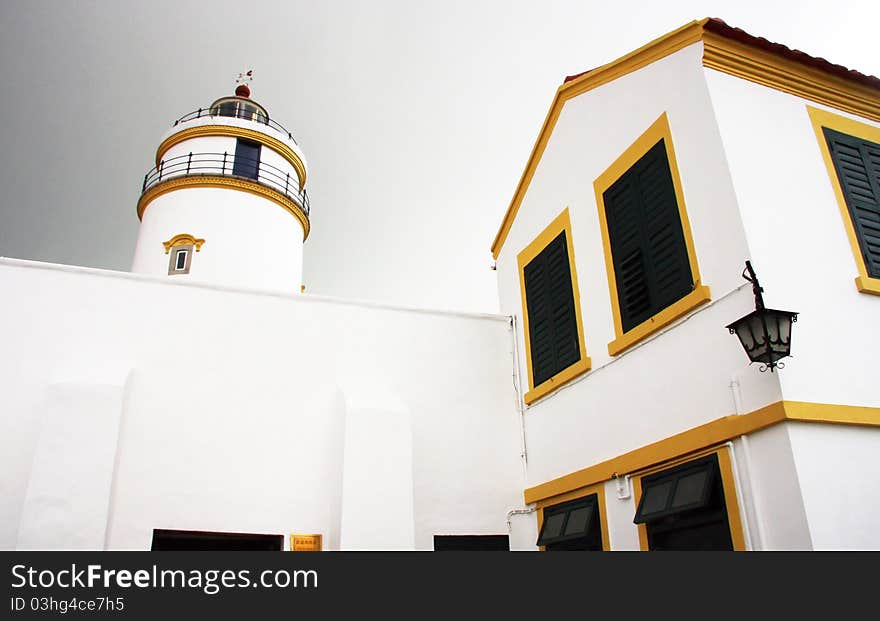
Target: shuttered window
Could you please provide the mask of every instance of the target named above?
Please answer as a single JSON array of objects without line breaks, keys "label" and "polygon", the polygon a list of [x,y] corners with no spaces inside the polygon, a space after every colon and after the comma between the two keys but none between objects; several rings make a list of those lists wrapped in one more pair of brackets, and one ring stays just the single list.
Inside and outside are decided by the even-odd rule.
[{"label": "shuttered window", "polygon": [[640,482],[642,493],[633,523],[645,525],[649,550],[733,550],[734,546],[723,483],[717,453],[657,473],[642,477]]},{"label": "shuttered window", "polygon": [[533,380],[535,387],[581,359],[571,272],[567,247],[566,231],[563,231],[523,268]]},{"label": "shuttered window", "polygon": [[823,132],[829,148],[841,188],[851,219],[868,275],[874,278],[880,278],[880,144],[849,135],[824,127]]},{"label": "shuttered window", "polygon": [[608,232],[623,332],[630,330],[693,291],[694,282],[666,149],[662,138],[611,186],[603,194]]}]

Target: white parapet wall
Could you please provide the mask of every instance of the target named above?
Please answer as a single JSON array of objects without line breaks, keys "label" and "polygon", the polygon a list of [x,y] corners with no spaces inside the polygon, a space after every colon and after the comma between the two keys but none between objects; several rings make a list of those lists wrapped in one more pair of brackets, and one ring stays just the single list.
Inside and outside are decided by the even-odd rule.
[{"label": "white parapet wall", "polygon": [[[0,258],[0,289],[8,293],[0,310],[5,355],[0,360],[0,391],[4,396],[0,428],[0,549],[150,549],[153,529],[195,530],[281,534],[322,533],[326,549],[432,549],[434,534],[508,534],[507,511],[522,506],[523,475],[520,460],[520,434],[511,375],[511,337],[507,317],[398,309],[315,297],[181,283],[171,279]],[[514,544],[533,548],[531,534]]]}]

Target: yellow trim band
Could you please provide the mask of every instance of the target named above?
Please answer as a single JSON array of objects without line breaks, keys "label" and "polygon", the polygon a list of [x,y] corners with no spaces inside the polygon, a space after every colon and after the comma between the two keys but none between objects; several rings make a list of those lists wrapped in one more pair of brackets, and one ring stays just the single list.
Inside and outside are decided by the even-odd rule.
[{"label": "yellow trim band", "polygon": [[174,190],[186,188],[215,188],[232,189],[247,192],[267,199],[279,205],[299,220],[303,230],[303,242],[307,239],[310,230],[310,226],[308,217],[299,205],[283,194],[260,184],[242,179],[222,176],[200,176],[196,177],[183,177],[173,178],[154,185],[141,196],[138,202],[137,209],[138,216],[141,220],[146,207],[156,198]]},{"label": "yellow trim band", "polygon": [[[520,280],[523,325],[529,386],[530,390],[524,394],[524,403],[529,404],[560,387],[572,379],[590,370],[591,362],[586,351],[581,313],[581,306],[575,261],[573,239],[569,211],[566,207],[530,244],[517,255]],[[578,361],[535,387],[531,358],[531,348],[524,273],[525,267],[563,231],[566,233],[567,254],[570,268],[571,283],[577,330],[580,357]]]},{"label": "yellow trim band", "polygon": [[[605,259],[605,263],[616,338],[608,344],[609,355],[616,355],[660,329],[694,308],[710,300],[710,289],[702,285],[695,247],[684,200],[684,195],[667,116],[665,112],[593,182]],[[685,243],[695,289],[691,293],[624,333],[623,329],[604,200],[604,193],[661,139],[664,143]]]},{"label": "yellow trim band", "polygon": [[850,211],[847,205],[831,153],[822,129],[824,127],[862,139],[880,144],[880,127],[873,126],[807,105],[807,111],[813,127],[843,221],[845,230],[854,256],[858,272],[855,283],[859,292],[880,295],[880,278],[872,277],[868,274],[865,259],[860,247]]},{"label": "yellow trim band", "polygon": [[566,101],[635,71],[702,40],[703,51],[702,66],[830,106],[880,122],[880,93],[872,88],[774,54],[769,51],[728,39],[721,34],[705,31],[708,19],[687,24],[610,63],[592,70],[558,88],[514,194],[491,247],[493,257],[497,259],[551,136],[557,120]]},{"label": "yellow trim band", "polygon": [[170,148],[186,140],[202,137],[213,136],[221,136],[248,139],[262,144],[274,150],[293,166],[299,179],[300,188],[305,187],[306,179],[306,171],[303,163],[299,156],[290,146],[275,138],[252,129],[223,125],[204,125],[187,128],[168,137],[159,145],[156,155],[156,167],[160,165],[162,158]]},{"label": "yellow trim band", "polygon": [[867,407],[788,401],[779,401],[744,415],[729,415],[591,466],[524,490],[524,497],[527,504],[537,502],[575,490],[609,480],[614,476],[638,471],[727,441],[787,421],[809,422],[880,427],[880,407]]}]

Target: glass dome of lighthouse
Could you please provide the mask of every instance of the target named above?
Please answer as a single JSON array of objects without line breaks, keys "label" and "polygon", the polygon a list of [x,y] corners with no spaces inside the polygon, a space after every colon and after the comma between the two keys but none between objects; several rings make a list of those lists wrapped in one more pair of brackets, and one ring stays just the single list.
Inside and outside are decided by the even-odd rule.
[{"label": "glass dome of lighthouse", "polygon": [[215,101],[209,108],[211,115],[239,118],[250,120],[265,124],[268,124],[269,118],[267,111],[264,107],[250,99],[250,89],[247,84],[242,83],[237,86],[235,92],[235,96],[227,97],[223,97]]}]

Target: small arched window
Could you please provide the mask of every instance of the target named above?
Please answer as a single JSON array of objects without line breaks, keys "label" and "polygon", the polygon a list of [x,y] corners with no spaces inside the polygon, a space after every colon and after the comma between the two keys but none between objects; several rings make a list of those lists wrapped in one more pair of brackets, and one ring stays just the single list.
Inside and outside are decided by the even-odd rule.
[{"label": "small arched window", "polygon": [[168,275],[189,274],[193,255],[194,252],[199,252],[202,244],[204,244],[205,239],[198,239],[188,234],[177,234],[169,240],[163,243],[165,249],[165,253],[170,255],[168,267]]}]

